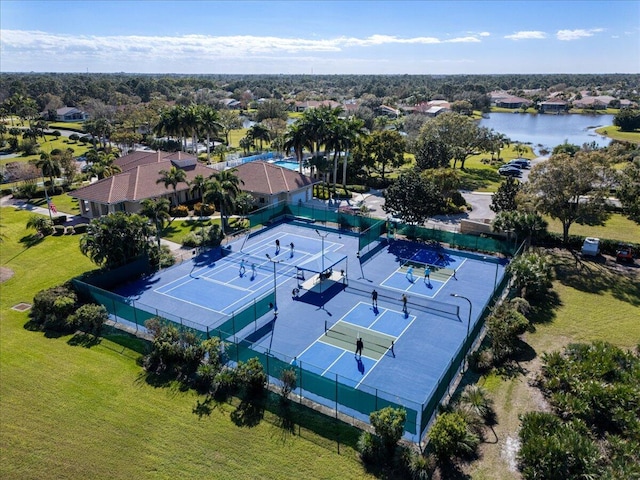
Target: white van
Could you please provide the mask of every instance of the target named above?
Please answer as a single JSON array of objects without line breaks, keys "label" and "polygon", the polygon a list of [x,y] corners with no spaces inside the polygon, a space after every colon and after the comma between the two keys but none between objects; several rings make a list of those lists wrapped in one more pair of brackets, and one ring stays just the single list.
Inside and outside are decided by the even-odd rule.
[{"label": "white van", "polygon": [[597,238],[592,237],[588,237],[584,240],[581,251],[582,256],[590,256],[594,257],[600,254],[600,250],[599,246],[600,240]]}]

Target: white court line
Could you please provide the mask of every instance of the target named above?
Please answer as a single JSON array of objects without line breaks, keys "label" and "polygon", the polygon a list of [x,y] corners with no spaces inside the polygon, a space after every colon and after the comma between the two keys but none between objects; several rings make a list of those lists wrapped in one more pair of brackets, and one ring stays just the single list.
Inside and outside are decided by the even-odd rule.
[{"label": "white court line", "polygon": [[[328,367],[322,372],[321,376],[324,376],[331,368],[334,365],[345,355],[347,351],[345,349],[342,354],[340,354],[336,360],[332,363],[331,363],[329,367]],[[339,346],[338,348],[340,348]]]}]

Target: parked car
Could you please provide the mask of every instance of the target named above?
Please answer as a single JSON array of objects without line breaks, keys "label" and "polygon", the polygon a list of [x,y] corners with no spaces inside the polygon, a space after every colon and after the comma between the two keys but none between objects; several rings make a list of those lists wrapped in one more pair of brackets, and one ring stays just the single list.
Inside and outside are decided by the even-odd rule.
[{"label": "parked car", "polygon": [[531,163],[529,160],[525,159],[514,159],[507,163],[507,165],[512,165],[517,167],[521,169],[530,169],[531,167]]},{"label": "parked car", "polygon": [[634,259],[634,253],[631,245],[625,244],[619,244],[616,251],[616,262],[626,262],[633,263]]},{"label": "parked car", "polygon": [[504,165],[498,169],[498,173],[501,175],[505,176],[520,177],[522,174],[521,170],[517,167],[512,165]]},{"label": "parked car", "polygon": [[600,251],[600,242],[599,238],[591,237],[587,237],[584,241],[582,246],[581,251],[582,256],[588,256],[595,257],[599,255]]}]

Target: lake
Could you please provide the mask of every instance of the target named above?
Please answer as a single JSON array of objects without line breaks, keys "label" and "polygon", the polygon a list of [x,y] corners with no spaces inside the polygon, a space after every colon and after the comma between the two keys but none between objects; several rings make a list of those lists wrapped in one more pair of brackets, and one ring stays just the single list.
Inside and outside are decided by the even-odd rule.
[{"label": "lake", "polygon": [[541,114],[501,113],[490,113],[488,118],[481,119],[480,126],[490,128],[507,136],[512,142],[516,142],[532,144],[537,152],[543,147],[551,151],[554,147],[567,141],[572,144],[581,146],[586,143],[596,142],[597,145],[603,147],[609,145],[610,139],[595,133],[595,129],[604,126],[613,125],[613,115],[590,115],[568,114],[559,115]]}]

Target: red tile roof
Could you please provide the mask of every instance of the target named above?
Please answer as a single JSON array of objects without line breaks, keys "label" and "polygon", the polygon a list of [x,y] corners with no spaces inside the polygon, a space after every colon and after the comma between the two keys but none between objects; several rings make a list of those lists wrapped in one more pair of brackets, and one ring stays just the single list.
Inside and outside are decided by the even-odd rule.
[{"label": "red tile roof", "polygon": [[291,192],[320,182],[298,172],[265,162],[255,161],[236,166],[237,173],[235,174],[245,183],[240,185],[241,190],[255,193],[271,195],[283,192]]},{"label": "red tile roof", "polygon": [[[158,160],[163,152],[154,152],[146,158],[147,164],[140,155],[130,154],[115,161],[124,160],[123,164],[128,168],[122,167],[123,172],[78,189],[69,194],[74,198],[106,204],[115,204],[127,201],[139,201],[149,198],[154,198],[172,193],[173,189],[170,185],[167,189],[163,183],[155,183],[161,177],[160,170],[170,170],[173,165],[170,160],[171,154],[165,159]],[[203,165],[198,164],[194,166],[182,169],[186,172],[187,181],[192,181],[196,175],[201,174],[206,178],[216,171]],[[187,183],[179,183],[176,190],[181,191],[189,188]],[[149,164],[148,159],[155,159]]]}]

